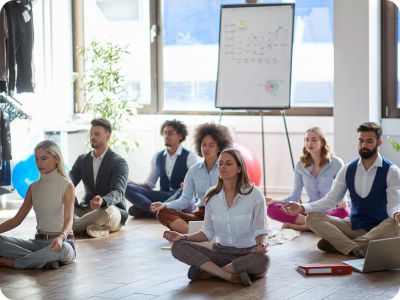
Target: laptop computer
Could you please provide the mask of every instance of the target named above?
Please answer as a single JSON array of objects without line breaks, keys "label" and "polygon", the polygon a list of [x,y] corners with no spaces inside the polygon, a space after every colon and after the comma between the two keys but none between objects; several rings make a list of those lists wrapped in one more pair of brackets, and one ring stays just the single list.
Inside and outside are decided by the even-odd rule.
[{"label": "laptop computer", "polygon": [[378,271],[400,268],[400,257],[399,253],[400,245],[400,237],[395,237],[397,238],[392,238],[377,240],[370,241],[366,255],[365,259],[358,259],[342,261],[345,264],[352,266],[353,269],[362,273]]}]

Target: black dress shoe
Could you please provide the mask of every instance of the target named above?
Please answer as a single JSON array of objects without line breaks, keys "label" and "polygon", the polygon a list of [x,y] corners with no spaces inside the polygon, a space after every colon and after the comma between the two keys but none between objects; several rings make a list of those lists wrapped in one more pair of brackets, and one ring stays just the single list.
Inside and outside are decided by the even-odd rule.
[{"label": "black dress shoe", "polygon": [[143,216],[145,212],[139,208],[134,206],[131,206],[128,211],[129,215],[138,218],[136,217],[141,217]]},{"label": "black dress shoe", "polygon": [[340,253],[338,254],[342,253],[339,251],[326,240],[325,239],[321,239],[318,243],[317,245],[318,249],[319,249],[328,253]]},{"label": "black dress shoe", "polygon": [[354,251],[352,251],[357,258],[365,258],[368,250],[368,245],[362,245],[354,249],[352,250]]},{"label": "black dress shoe", "polygon": [[59,267],[59,261],[57,260],[55,261],[54,261],[46,263],[46,265],[45,266],[51,269],[58,269]]}]

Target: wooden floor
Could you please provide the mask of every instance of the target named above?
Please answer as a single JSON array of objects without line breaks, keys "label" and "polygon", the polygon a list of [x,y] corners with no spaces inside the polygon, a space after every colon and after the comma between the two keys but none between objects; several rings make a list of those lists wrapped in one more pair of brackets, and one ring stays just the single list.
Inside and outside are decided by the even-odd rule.
[{"label": "wooden floor", "polygon": [[[77,239],[77,259],[69,265],[63,266],[56,270],[19,270],[0,268],[0,290],[8,299],[111,299],[275,299],[371,299],[375,300],[392,299],[399,293],[400,283],[400,271],[388,271],[365,274],[355,272],[350,275],[305,277],[294,270],[297,263],[321,263],[340,262],[348,258],[342,255],[321,253],[316,247],[318,238],[315,234],[308,232],[289,243],[270,247],[269,251],[272,261],[271,267],[266,277],[253,282],[251,287],[236,286],[217,278],[204,281],[190,282],[186,276],[188,267],[173,258],[169,250],[160,250],[167,242],[161,237],[165,228],[153,219],[136,219],[129,218],[126,227],[119,232],[98,239],[84,238]],[[12,230],[12,237],[31,238],[35,231],[35,218],[29,216],[18,229]],[[269,220],[270,228],[279,229],[279,223]]]}]

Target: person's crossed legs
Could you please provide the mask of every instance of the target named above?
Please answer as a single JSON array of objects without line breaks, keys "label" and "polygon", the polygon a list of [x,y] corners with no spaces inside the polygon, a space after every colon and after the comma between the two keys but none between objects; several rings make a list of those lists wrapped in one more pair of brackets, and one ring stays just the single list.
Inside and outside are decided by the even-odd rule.
[{"label": "person's crossed legs", "polygon": [[[182,193],[181,189],[174,191],[164,192],[166,191],[156,191],[140,187],[132,184],[128,184],[126,189],[125,198],[136,208],[138,208],[143,211],[156,218],[157,213],[152,212],[150,209],[150,205],[155,202],[161,202],[165,203],[173,201],[179,198]],[[181,210],[184,212],[188,213],[194,210],[195,204],[194,198],[188,208]]]},{"label": "person's crossed legs", "polygon": [[322,213],[310,213],[306,218],[306,223],[310,229],[323,239],[329,242],[332,246],[345,255],[349,255],[354,250],[364,245],[368,245],[369,241],[373,240],[397,237],[400,235],[400,228],[398,223],[394,220],[390,218],[383,221],[377,226],[368,232],[363,229],[352,230],[350,218],[341,219],[336,217],[329,216]]},{"label": "person's crossed legs", "polygon": [[111,232],[119,231],[122,227],[121,218],[121,214],[119,210],[113,204],[109,207],[101,207],[97,210],[93,210],[89,207],[85,208],[79,207],[75,207],[74,210],[73,231],[77,233],[86,231],[90,236],[95,237],[106,235]]}]

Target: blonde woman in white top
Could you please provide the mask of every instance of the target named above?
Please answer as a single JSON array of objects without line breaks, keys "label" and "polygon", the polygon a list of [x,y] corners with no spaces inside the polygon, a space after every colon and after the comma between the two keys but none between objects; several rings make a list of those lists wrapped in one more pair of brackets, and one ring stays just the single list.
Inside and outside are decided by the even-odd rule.
[{"label": "blonde woman in white top", "polygon": [[[173,257],[191,266],[187,276],[192,280],[207,279],[213,276],[217,276],[233,283],[237,284],[252,285],[250,278],[261,278],[266,274],[270,265],[270,258],[267,253],[268,230],[264,197],[261,191],[250,183],[243,156],[237,149],[225,149],[220,156],[218,164],[218,170],[219,176],[217,185],[208,190],[204,200],[206,205],[205,220],[203,228],[198,232],[191,234],[183,234],[173,231],[164,232],[164,238],[174,243],[171,249]],[[190,242],[197,242],[212,241],[215,235],[217,243],[210,249]]]},{"label": "blonde woman in white top", "polygon": [[42,268],[47,265],[52,268],[58,268],[59,263],[66,264],[72,262],[75,258],[74,239],[72,231],[75,193],[74,187],[70,181],[66,171],[62,155],[60,149],[56,143],[49,140],[45,140],[38,144],[35,149],[35,153],[36,165],[40,173],[40,179],[32,183],[27,192],[22,206],[14,217],[0,225],[0,234],[13,229],[20,225],[33,207],[36,215],[37,223],[37,232],[34,239],[28,240],[24,240],[0,235],[0,266],[19,269],[32,268]]}]

